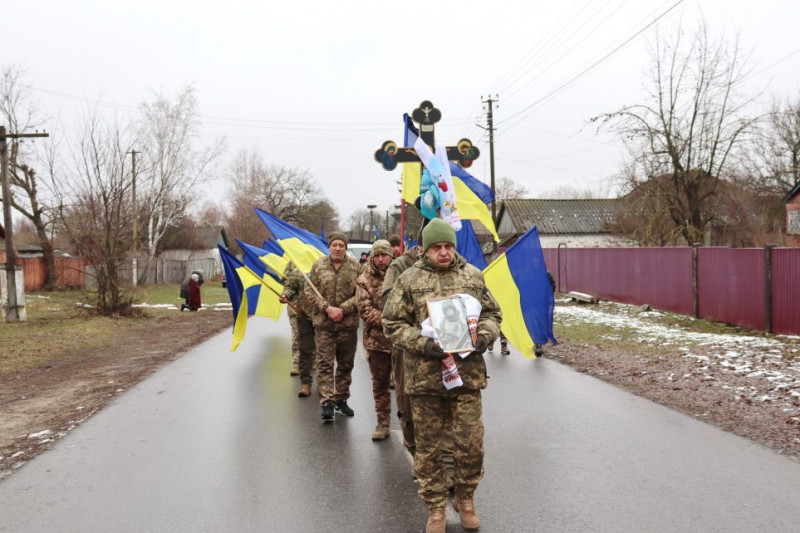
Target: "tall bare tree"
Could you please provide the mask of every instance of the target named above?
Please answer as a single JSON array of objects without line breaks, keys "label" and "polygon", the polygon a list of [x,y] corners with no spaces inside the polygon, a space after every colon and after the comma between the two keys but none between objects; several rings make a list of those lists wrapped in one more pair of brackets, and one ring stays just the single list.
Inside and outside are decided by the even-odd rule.
[{"label": "tall bare tree", "polygon": [[[35,168],[41,163],[36,147],[36,143],[23,143],[18,139],[11,139],[9,154],[9,182],[11,186],[10,205],[32,223],[39,243],[42,248],[46,268],[45,289],[52,289],[57,281],[53,245],[48,236],[48,230],[53,220],[52,203],[53,196],[49,181],[40,177]],[[25,73],[21,67],[14,65],[2,67],[0,74],[0,115],[12,133],[27,133],[43,126],[44,119],[30,93],[25,90]]]},{"label": "tall bare tree", "polygon": [[653,201],[648,211],[660,220],[648,221],[650,229],[668,232],[657,240],[670,245],[681,241],[691,245],[702,241],[705,229],[719,215],[714,210],[713,198],[718,194],[718,181],[726,177],[732,154],[744,139],[743,134],[752,126],[755,119],[746,116],[745,108],[754,100],[746,96],[744,90],[747,62],[742,56],[737,41],[731,44],[723,38],[712,40],[703,22],[699,28],[687,41],[681,26],[666,34],[660,28],[650,48],[651,65],[645,87],[647,94],[645,103],[626,106],[612,113],[603,114],[592,119],[616,133],[625,144],[630,155],[629,172],[624,173],[623,188],[628,192],[639,191],[638,202]]},{"label": "tall bare tree", "polygon": [[243,149],[235,157],[230,166],[228,177],[231,193],[228,199],[230,216],[227,226],[229,235],[253,244],[258,244],[264,239],[265,228],[252,210],[256,206],[286,221],[319,234],[323,221],[328,232],[332,224],[322,218],[327,214],[338,220],[335,210],[322,196],[320,188],[308,171],[266,164],[261,154],[254,150]]},{"label": "tall bare tree", "polygon": [[800,181],[800,95],[795,99],[773,100],[770,111],[759,124],[759,128],[752,136],[752,141],[741,158],[742,166],[752,178],[751,187],[761,193],[768,191],[781,198]]},{"label": "tall bare tree", "polygon": [[193,88],[189,87],[178,93],[173,99],[161,94],[155,94],[152,100],[143,103],[139,139],[141,159],[137,174],[138,217],[145,222],[143,236],[148,253],[147,264],[140,275],[146,275],[147,268],[157,252],[159,243],[168,229],[187,214],[187,210],[197,199],[196,194],[197,186],[212,177],[209,169],[225,148],[224,140],[218,140],[205,147],[198,146],[201,125],[198,110],[198,102]]},{"label": "tall bare tree", "polygon": [[69,239],[75,252],[88,259],[94,271],[96,287],[96,308],[99,313],[108,315],[129,311],[133,296],[126,292],[122,274],[123,270],[129,267],[127,262],[132,236],[132,215],[129,205],[131,189],[131,178],[128,153],[133,145],[133,140],[125,136],[123,128],[104,123],[96,112],[90,112],[86,118],[81,136],[72,149],[73,166],[71,179],[59,181],[57,187],[60,201],[59,222],[62,231]]}]

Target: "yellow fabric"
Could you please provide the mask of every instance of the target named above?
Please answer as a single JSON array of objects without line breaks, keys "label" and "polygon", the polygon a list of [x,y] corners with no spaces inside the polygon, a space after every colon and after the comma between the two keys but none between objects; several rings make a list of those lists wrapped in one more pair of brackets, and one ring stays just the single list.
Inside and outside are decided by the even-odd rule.
[{"label": "yellow fabric", "polygon": [[[488,206],[469,189],[459,177],[452,176],[455,193],[457,208],[460,218],[480,221],[498,243],[499,239]],[[420,193],[420,188],[422,163],[404,163],[402,171],[402,198],[412,205]]]},{"label": "yellow fabric", "polygon": [[282,278],[289,261],[285,258],[272,253],[269,253],[259,257],[260,260],[270,269]]},{"label": "yellow fabric", "polygon": [[279,318],[284,306],[279,300],[279,296],[283,291],[283,286],[267,274],[261,277],[245,266],[236,268],[236,273],[239,277],[243,287],[242,301],[234,324],[233,341],[231,351],[235,351],[243,339],[245,334],[248,315],[247,289],[257,285],[262,285],[256,308],[255,315],[270,318],[277,321]]},{"label": "yellow fabric", "polygon": [[312,265],[316,260],[324,255],[320,250],[313,246],[302,242],[300,239],[294,237],[287,239],[281,239],[277,241],[280,244],[289,260],[293,262],[296,267],[305,273],[310,272]]},{"label": "yellow fabric", "polygon": [[534,342],[529,333],[523,316],[520,302],[522,298],[513,278],[504,253],[483,270],[484,278],[487,286],[500,305],[503,319],[501,326],[501,330],[510,343],[528,358],[535,358],[534,349]]}]

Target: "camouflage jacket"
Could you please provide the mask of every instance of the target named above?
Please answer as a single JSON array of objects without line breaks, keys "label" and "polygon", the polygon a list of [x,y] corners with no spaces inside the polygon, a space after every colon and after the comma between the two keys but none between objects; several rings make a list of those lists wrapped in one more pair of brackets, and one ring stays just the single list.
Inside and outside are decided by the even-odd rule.
[{"label": "camouflage jacket", "polygon": [[356,280],[356,291],[358,311],[364,322],[363,342],[365,349],[385,352],[391,352],[391,345],[383,332],[382,319],[382,297],[381,293],[386,272],[378,269],[374,266],[371,254],[370,259],[366,264],[368,268],[363,271]]},{"label": "camouflage jacket", "polygon": [[396,280],[402,273],[413,265],[418,259],[418,255],[416,247],[412,247],[398,258],[394,259],[387,270],[384,280],[382,291],[383,302],[387,301],[388,294],[392,289]]},{"label": "camouflage jacket", "polygon": [[[311,303],[314,328],[332,331],[357,329],[359,325],[359,318],[355,295],[356,281],[359,270],[359,264],[354,258],[346,255],[339,269],[335,270],[329,256],[322,257],[314,263],[309,274],[310,280],[321,294],[322,298],[307,284],[305,288],[305,294]],[[344,315],[343,319],[337,323],[333,322],[328,316],[325,310],[329,305],[343,309]]]},{"label": "camouflage jacket", "polygon": [[284,294],[288,300],[297,310],[291,306],[287,306],[287,312],[290,317],[301,316],[306,316],[311,317],[313,313],[311,303],[305,293],[306,280],[302,272],[290,263],[284,272],[285,279],[284,284]]},{"label": "camouflage jacket", "polygon": [[[424,348],[428,338],[421,335],[420,323],[428,317],[427,299],[462,293],[468,294],[479,300],[482,306],[477,333],[491,343],[497,338],[500,328],[501,314],[498,304],[486,287],[482,273],[456,254],[453,264],[446,270],[436,270],[424,256],[398,278],[384,306],[383,323],[385,331],[393,345],[400,346],[405,352],[404,361],[404,391],[408,394],[440,395],[457,394],[462,387],[447,391],[443,385],[441,361],[424,357]],[[485,361],[482,354],[474,352],[463,358],[457,354],[454,358],[464,384],[463,389],[475,390],[485,388],[487,381]]]}]

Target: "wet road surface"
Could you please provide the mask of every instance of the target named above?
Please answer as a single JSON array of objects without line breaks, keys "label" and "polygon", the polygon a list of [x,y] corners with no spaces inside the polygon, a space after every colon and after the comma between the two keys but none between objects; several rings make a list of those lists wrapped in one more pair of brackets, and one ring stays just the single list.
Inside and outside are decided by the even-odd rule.
[{"label": "wet road surface", "polygon": [[[351,402],[356,417],[337,415],[334,424],[321,424],[317,397],[297,398],[298,379],[289,377],[288,321],[273,322],[255,317],[250,320],[246,340],[235,353],[229,353],[230,331],[217,335],[130,390],[48,451],[0,483],[0,532],[423,532],[427,513],[417,495],[396,419],[390,440],[375,443],[369,438],[375,425],[369,371],[361,347],[356,357]],[[512,349],[512,357],[487,352],[490,380],[484,395],[486,474],[475,499],[484,532],[798,531],[800,519],[800,465],[765,448],[619,390],[546,358],[528,362]],[[463,531],[449,504],[447,532]]]}]

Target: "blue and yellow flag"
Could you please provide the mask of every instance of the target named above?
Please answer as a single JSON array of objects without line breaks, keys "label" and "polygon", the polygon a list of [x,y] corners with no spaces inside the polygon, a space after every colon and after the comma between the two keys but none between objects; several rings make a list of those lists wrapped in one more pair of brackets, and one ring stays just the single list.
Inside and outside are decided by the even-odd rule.
[{"label": "blue and yellow flag", "polygon": [[[454,162],[450,162],[450,168],[458,212],[461,219],[478,220],[492,235],[495,241],[500,242],[490,212],[486,204],[492,201],[494,197],[490,188],[472,176]],[[422,163],[404,163],[402,171],[402,199],[413,205],[416,199],[420,194],[420,187],[422,168]],[[404,114],[404,147],[413,146],[418,136],[418,132],[411,122],[409,116]]]},{"label": "blue and yellow flag", "polygon": [[470,221],[466,220],[462,220],[462,227],[456,234],[456,251],[471,264],[481,270],[487,268],[487,263]]},{"label": "blue and yellow flag", "polygon": [[282,256],[243,242],[237,238],[236,241],[242,249],[245,255],[245,265],[255,271],[259,271],[254,265],[250,264],[249,260],[260,261],[262,269],[265,264],[267,268],[266,272],[278,282],[282,284],[285,270],[288,263],[288,260]]},{"label": "blue and yellow flag", "polygon": [[509,249],[490,264],[483,272],[487,286],[501,307],[503,318],[501,328],[503,333],[512,344],[528,358],[535,358],[534,344],[546,344],[548,340],[557,345],[553,330],[553,321],[554,299],[546,268],[537,230],[534,226],[514,243]]},{"label": "blue and yellow flag", "polygon": [[277,242],[285,252],[285,256],[290,260],[304,273],[308,273],[316,259],[329,254],[327,244],[320,239],[320,237],[307,230],[292,225],[269,213],[255,207],[255,211]]},{"label": "blue and yellow flag", "polygon": [[278,299],[278,295],[283,292],[283,287],[266,273],[258,274],[241,262],[222,245],[218,245],[225,273],[227,287],[232,306],[234,323],[233,330],[233,339],[231,351],[235,351],[244,337],[248,316],[253,314],[278,320],[284,306]]}]

